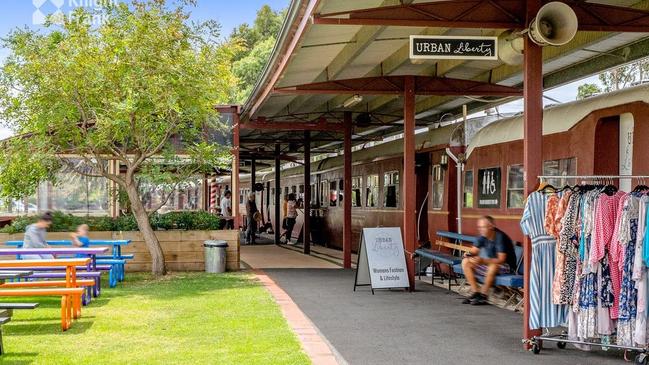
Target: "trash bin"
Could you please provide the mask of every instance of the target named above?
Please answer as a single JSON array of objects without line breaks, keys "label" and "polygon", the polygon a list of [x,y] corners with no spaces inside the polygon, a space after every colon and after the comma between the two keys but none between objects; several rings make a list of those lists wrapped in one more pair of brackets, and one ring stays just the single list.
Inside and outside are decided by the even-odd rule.
[{"label": "trash bin", "polygon": [[205,255],[205,271],[209,273],[222,273],[226,271],[226,249],[228,246],[227,242],[222,240],[208,240],[204,241]]}]

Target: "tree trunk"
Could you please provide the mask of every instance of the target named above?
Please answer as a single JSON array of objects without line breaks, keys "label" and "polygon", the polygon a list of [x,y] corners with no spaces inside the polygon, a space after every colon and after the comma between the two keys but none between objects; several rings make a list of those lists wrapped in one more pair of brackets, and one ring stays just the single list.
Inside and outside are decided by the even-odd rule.
[{"label": "tree trunk", "polygon": [[166,274],[166,266],[163,252],[159,242],[150,224],[149,217],[140,199],[139,193],[136,186],[133,182],[127,182],[126,191],[130,201],[131,209],[137,222],[139,229],[142,234],[152,260],[152,273],[157,276],[161,276]]}]

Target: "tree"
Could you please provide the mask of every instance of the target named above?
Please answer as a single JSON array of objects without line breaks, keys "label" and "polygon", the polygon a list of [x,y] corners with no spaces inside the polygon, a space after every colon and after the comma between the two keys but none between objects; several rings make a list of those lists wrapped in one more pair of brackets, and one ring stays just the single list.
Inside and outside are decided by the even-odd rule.
[{"label": "tree", "polygon": [[604,91],[609,92],[619,90],[624,88],[636,81],[643,81],[649,72],[649,61],[645,60],[641,60],[630,64],[620,66],[608,71],[604,72],[599,75],[600,80],[604,86]]},{"label": "tree", "polygon": [[238,79],[238,90],[235,100],[240,103],[244,102],[247,98],[255,85],[263,70],[269,58],[275,43],[276,38],[279,33],[283,20],[286,15],[286,9],[278,12],[272,10],[269,5],[264,5],[258,11],[252,27],[245,23],[241,24],[231,33],[229,41],[233,44],[234,56],[233,72]]},{"label": "tree", "polygon": [[[24,29],[13,30],[3,42],[10,52],[0,71],[0,116],[19,136],[4,141],[4,158],[0,160],[0,197],[16,198],[33,194],[40,182],[54,179],[62,167],[84,176],[102,177],[118,185],[125,194],[152,258],[152,272],[158,276],[166,273],[163,252],[147,217],[159,207],[146,211],[137,186],[142,181],[174,187],[189,176],[213,170],[217,166],[229,165],[229,154],[224,147],[208,143],[206,131],[224,129],[213,106],[231,99],[235,79],[231,73],[231,50],[217,42],[218,24],[211,22],[189,24],[186,7],[191,3],[186,1],[172,8],[163,0],[135,0],[129,4],[108,2],[100,9],[91,11],[79,9],[65,19],[60,29],[48,22],[51,31],[44,34]],[[114,171],[107,166],[110,160],[118,160],[125,172]],[[101,18],[102,24],[91,24]]]},{"label": "tree", "polygon": [[587,98],[596,94],[601,93],[601,90],[599,86],[595,84],[589,83],[579,85],[577,95],[577,100],[581,100]]}]

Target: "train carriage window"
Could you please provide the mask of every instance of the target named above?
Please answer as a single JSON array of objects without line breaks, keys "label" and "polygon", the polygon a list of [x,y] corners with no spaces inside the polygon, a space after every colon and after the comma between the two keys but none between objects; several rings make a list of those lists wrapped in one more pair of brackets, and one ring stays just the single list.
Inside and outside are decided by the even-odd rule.
[{"label": "train carriage window", "polygon": [[379,185],[379,175],[368,175],[366,182],[366,207],[378,207]]},{"label": "train carriage window", "polygon": [[304,185],[299,185],[298,190],[298,197],[297,195],[298,200],[304,200]]},{"label": "train carriage window", "polygon": [[316,186],[315,184],[310,184],[310,203],[312,206],[316,204],[316,199],[317,195]]},{"label": "train carriage window", "polygon": [[338,204],[339,206],[342,205],[344,193],[344,180],[340,179],[339,182],[338,188],[339,186],[338,195]]},{"label": "train carriage window", "polygon": [[443,209],[444,191],[444,171],[441,165],[433,165],[432,170],[432,209]]},{"label": "train carriage window", "polygon": [[352,207],[360,207],[362,206],[361,199],[361,178],[359,177],[353,177],[352,180],[351,203]]},{"label": "train carriage window", "polygon": [[508,170],[507,189],[507,208],[523,208],[524,194],[523,175],[524,171],[523,169],[523,165],[510,165]]},{"label": "train carriage window", "polygon": [[473,187],[474,185],[473,170],[468,170],[470,171],[465,171],[464,177],[463,198],[463,206],[466,208],[473,208]]},{"label": "train carriage window", "polygon": [[323,180],[320,184],[320,193],[319,198],[320,196],[320,202],[321,206],[328,206],[329,202],[328,195],[327,197],[328,187],[328,182],[327,180]]},{"label": "train carriage window", "polygon": [[390,208],[394,208],[398,207],[399,183],[399,174],[396,170],[392,172],[386,172],[384,175],[384,207]]},{"label": "train carriage window", "polygon": [[296,194],[297,194],[297,190],[296,186],[291,186],[291,193]]},{"label": "train carriage window", "polygon": [[337,182],[335,181],[331,181],[329,185],[329,206],[334,207],[337,205],[338,196],[337,191]]},{"label": "train carriage window", "polygon": [[288,196],[289,192],[289,187],[287,186],[285,187],[284,188],[284,196]]},{"label": "train carriage window", "polygon": [[[572,176],[576,175],[576,158],[572,157],[572,158],[543,161],[543,175],[560,176]],[[547,183],[556,187],[562,187],[566,185],[575,185],[576,181],[573,179],[567,179],[562,178],[558,179],[548,179]]]}]

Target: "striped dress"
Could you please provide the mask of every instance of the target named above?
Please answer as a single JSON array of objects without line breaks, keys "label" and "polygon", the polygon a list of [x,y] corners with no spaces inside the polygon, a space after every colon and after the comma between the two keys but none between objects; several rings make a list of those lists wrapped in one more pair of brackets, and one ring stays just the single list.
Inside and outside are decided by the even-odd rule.
[{"label": "striped dress", "polygon": [[565,324],[567,317],[567,307],[563,305],[557,305],[553,304],[552,286],[555,267],[555,252],[556,242],[555,238],[546,233],[544,226],[546,202],[548,197],[544,194],[539,192],[534,192],[528,197],[520,224],[524,234],[529,236],[532,242],[532,250],[529,293],[530,301],[530,307],[529,328],[534,329],[549,327],[555,327]]}]

